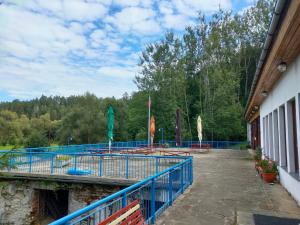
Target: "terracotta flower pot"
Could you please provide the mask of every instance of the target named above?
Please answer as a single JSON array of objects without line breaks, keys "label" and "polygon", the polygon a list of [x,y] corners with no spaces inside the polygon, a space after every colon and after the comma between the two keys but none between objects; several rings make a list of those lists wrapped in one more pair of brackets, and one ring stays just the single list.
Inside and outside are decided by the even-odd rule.
[{"label": "terracotta flower pot", "polygon": [[262,173],[262,176],[265,182],[266,181],[268,183],[273,183],[275,181],[276,177],[276,173]]}]

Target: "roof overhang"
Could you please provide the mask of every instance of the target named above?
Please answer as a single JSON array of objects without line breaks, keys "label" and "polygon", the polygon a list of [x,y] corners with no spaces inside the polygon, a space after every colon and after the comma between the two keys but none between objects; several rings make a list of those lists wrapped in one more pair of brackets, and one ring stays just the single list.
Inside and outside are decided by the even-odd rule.
[{"label": "roof overhang", "polygon": [[261,93],[270,93],[270,92],[276,83],[285,73],[280,72],[277,68],[280,63],[285,62],[288,67],[295,59],[299,55],[300,49],[300,0],[292,0],[287,6],[284,16],[280,24],[278,22],[277,32],[276,37],[273,37],[272,44],[268,50],[268,53],[264,60],[262,66],[256,75],[258,77],[254,81],[248,101],[245,113],[245,117],[247,121],[251,121],[254,115],[253,111],[258,111],[259,107],[262,103],[266,97],[266,96]]}]

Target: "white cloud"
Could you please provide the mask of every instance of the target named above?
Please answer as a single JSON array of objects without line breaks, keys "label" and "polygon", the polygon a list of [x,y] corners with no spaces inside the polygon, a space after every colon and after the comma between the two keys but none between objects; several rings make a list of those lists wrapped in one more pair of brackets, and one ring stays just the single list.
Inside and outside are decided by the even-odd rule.
[{"label": "white cloud", "polygon": [[136,75],[138,71],[138,67],[137,66],[131,67],[122,67],[104,66],[106,67],[102,67],[98,70],[98,74],[110,77],[117,77],[121,78],[123,77],[132,78]]},{"label": "white cloud", "polygon": [[[99,96],[105,97],[112,96],[121,97],[125,91],[134,90],[134,85],[131,80],[126,77],[127,75],[131,77],[134,72],[134,70],[130,68],[123,68],[105,67],[96,72],[84,67],[69,67],[58,62],[47,62],[46,64],[38,63],[34,63],[22,64],[20,60],[10,59],[11,66],[0,66],[0,77],[1,81],[0,86],[0,90],[8,90],[8,93],[16,98],[23,99],[28,99],[33,98],[42,94],[47,95],[61,95],[66,96],[76,94],[82,94],[87,91],[94,93]],[[116,79],[110,79],[113,75]]]},{"label": "white cloud", "polygon": [[179,13],[182,14],[190,16],[195,15],[199,10],[205,13],[213,12],[218,10],[219,6],[220,7],[227,10],[232,8],[232,5],[230,0],[200,0],[202,1],[196,0],[172,0],[172,1],[176,8]]},{"label": "white cloud", "polygon": [[103,16],[107,13],[108,9],[108,8],[99,3],[88,3],[83,1],[75,0],[68,0],[63,2],[63,9],[65,18],[69,20],[74,20],[83,21],[90,20],[88,21],[94,20],[98,18],[103,18]]},{"label": "white cloud", "polygon": [[124,7],[133,6],[139,6],[150,7],[153,3],[155,1],[149,0],[113,0],[113,3],[120,6]]},{"label": "white cloud", "polygon": [[97,29],[99,30],[95,30],[90,36],[91,40],[91,46],[95,48],[96,47],[101,48],[102,50],[104,49],[106,53],[115,52],[120,51],[120,47],[119,44],[123,41],[117,37],[110,37],[110,35],[104,30]]},{"label": "white cloud", "polygon": [[166,14],[163,18],[162,23],[165,28],[178,30],[182,30],[188,25],[194,24],[193,23],[193,22],[189,17],[182,15],[176,14],[178,15],[170,14]]},{"label": "white cloud", "polygon": [[[41,7],[42,9],[47,10],[50,12],[54,12],[57,13],[62,11],[63,7],[63,5],[61,1],[50,1],[40,0],[35,1],[37,2],[37,6]],[[31,4],[32,6],[32,3]]]},{"label": "white cloud", "polygon": [[165,1],[160,1],[158,4],[159,9],[161,13],[166,14],[172,14],[174,13],[174,9],[172,4],[169,3],[171,2]]},{"label": "white cloud", "polygon": [[93,40],[93,41],[98,42],[99,42],[105,38],[106,34],[103,30],[97,30],[93,32],[90,36]]},{"label": "white cloud", "polygon": [[142,2],[139,0],[125,0],[127,1],[121,0],[114,0],[113,2],[118,5],[125,6],[137,6]]},{"label": "white cloud", "polygon": [[65,95],[80,94],[89,91],[103,97],[113,95],[119,97],[125,92],[130,92],[136,89],[132,81],[133,77],[140,70],[137,66],[139,53],[145,44],[160,39],[168,28],[181,33],[186,26],[194,22],[197,15],[197,9],[210,13],[218,9],[219,5],[224,8],[228,9],[232,8],[230,0],[126,0],[7,0],[0,6],[0,89],[7,93],[14,98],[27,99],[37,97],[42,94],[49,95]]},{"label": "white cloud", "polygon": [[81,23],[76,22],[72,22],[71,24],[70,22],[69,29],[75,33],[79,34],[83,34],[84,32],[84,28]]},{"label": "white cloud", "polygon": [[123,9],[119,12],[107,19],[107,21],[112,23],[115,26],[122,32],[134,32],[146,35],[149,34],[155,34],[159,32],[160,30],[160,26],[156,20],[155,21],[156,14],[154,10],[153,9],[138,7],[128,7]]}]

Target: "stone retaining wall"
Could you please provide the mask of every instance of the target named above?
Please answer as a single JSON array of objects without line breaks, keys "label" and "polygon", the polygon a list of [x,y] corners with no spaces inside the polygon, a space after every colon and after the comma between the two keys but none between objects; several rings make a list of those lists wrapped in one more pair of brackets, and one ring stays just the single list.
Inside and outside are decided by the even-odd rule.
[{"label": "stone retaining wall", "polygon": [[[38,217],[39,213],[38,212],[41,200],[37,198],[37,193],[41,190],[68,190],[69,194],[68,199],[68,214],[93,202],[120,190],[123,187],[94,184],[76,184],[56,182],[13,180],[15,181],[2,180],[0,183],[0,224],[20,225],[37,224],[43,224],[42,219]],[[50,222],[51,220],[46,221]]]}]

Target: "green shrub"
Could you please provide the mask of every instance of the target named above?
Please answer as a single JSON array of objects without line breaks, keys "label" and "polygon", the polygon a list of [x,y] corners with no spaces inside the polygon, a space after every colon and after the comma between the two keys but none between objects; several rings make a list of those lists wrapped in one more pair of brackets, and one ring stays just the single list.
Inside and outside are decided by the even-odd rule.
[{"label": "green shrub", "polygon": [[263,168],[265,168],[269,166],[269,161],[267,160],[261,160],[260,164],[259,165]]},{"label": "green shrub", "polygon": [[278,172],[277,167],[277,165],[273,162],[271,163],[266,167],[263,167],[263,172],[266,173],[277,173]]},{"label": "green shrub", "polygon": [[247,142],[246,148],[249,149],[251,148],[251,146],[250,142]]},{"label": "green shrub", "polygon": [[262,160],[259,165],[262,167],[263,173],[276,173],[278,172],[276,163],[268,160]]},{"label": "green shrub", "polygon": [[62,161],[66,161],[71,159],[71,157],[66,155],[57,155],[56,158],[56,160]]},{"label": "green shrub", "polygon": [[13,164],[14,156],[12,156],[12,155],[8,153],[3,153],[5,154],[1,154],[0,157],[0,169],[4,169],[15,168],[15,166]]},{"label": "green shrub", "polygon": [[245,141],[241,143],[236,146],[235,145],[230,147],[233,149],[237,149],[242,150],[252,149],[251,148],[250,142],[246,141]]},{"label": "green shrub", "polygon": [[258,161],[261,160],[262,154],[262,149],[259,147],[258,147],[255,152],[254,159],[254,160]]},{"label": "green shrub", "polygon": [[24,147],[39,147],[48,146],[48,140],[46,136],[42,133],[37,131],[33,131],[28,138],[26,142],[26,146]]}]

